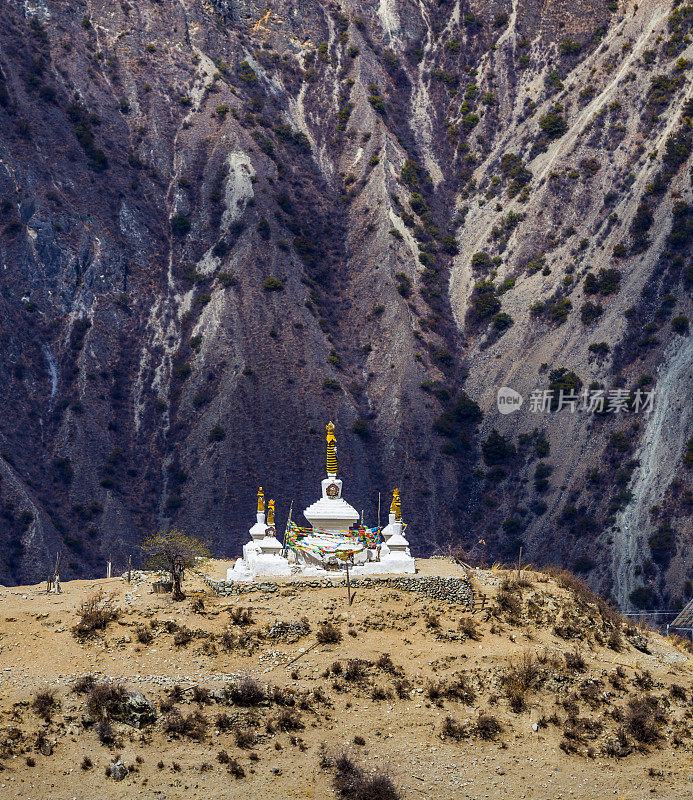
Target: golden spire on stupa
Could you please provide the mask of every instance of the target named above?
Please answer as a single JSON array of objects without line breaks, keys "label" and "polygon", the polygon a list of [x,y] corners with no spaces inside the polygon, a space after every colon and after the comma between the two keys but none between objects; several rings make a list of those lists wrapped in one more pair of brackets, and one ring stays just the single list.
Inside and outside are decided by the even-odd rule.
[{"label": "golden spire on stupa", "polygon": [[337,457],[336,438],[334,434],[335,426],[331,421],[326,425],[327,457],[326,463],[327,469],[327,474],[331,476],[335,476],[338,468]]},{"label": "golden spire on stupa", "polygon": [[274,519],[275,501],[271,498],[268,503],[267,510],[267,525],[274,525],[275,520]]},{"label": "golden spire on stupa", "polygon": [[262,487],[260,485],[257,495],[257,512],[262,513],[265,511],[264,492]]},{"label": "golden spire on stupa", "polygon": [[395,514],[395,521],[401,521],[401,508],[399,490],[395,489],[393,492],[393,497],[391,505],[390,512]]}]

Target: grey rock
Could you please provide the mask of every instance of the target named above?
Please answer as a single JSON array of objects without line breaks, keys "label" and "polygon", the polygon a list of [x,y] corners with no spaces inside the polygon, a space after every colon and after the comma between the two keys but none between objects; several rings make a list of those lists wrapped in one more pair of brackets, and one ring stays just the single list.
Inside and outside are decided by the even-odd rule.
[{"label": "grey rock", "polygon": [[156,721],[157,714],[153,705],[144,694],[138,691],[131,691],[127,695],[123,703],[118,716],[122,722],[138,729],[143,727]]},{"label": "grey rock", "polygon": [[124,763],[120,760],[115,762],[111,762],[108,768],[108,775],[114,780],[118,781],[122,781],[126,777],[128,770]]}]

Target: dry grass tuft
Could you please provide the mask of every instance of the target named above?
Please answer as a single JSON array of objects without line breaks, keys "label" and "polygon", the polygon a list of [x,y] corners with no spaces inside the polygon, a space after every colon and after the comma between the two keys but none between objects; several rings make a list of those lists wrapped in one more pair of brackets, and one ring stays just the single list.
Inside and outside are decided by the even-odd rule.
[{"label": "dry grass tuft", "polygon": [[40,717],[47,721],[51,719],[52,714],[57,710],[59,704],[56,699],[54,690],[49,689],[45,689],[37,692],[32,701],[31,706],[35,713]]},{"label": "dry grass tuft", "polygon": [[511,708],[517,714],[526,708],[526,693],[538,684],[540,675],[540,669],[533,652],[528,650],[515,662],[511,661],[508,668],[502,678]]},{"label": "dry grass tuft", "polygon": [[666,720],[666,715],[656,698],[650,695],[646,695],[629,700],[626,711],[625,726],[627,731],[639,742],[643,744],[653,743],[660,738],[659,728]]},{"label": "dry grass tuft", "polygon": [[586,666],[586,662],[577,645],[576,645],[572,651],[564,654],[567,670],[581,672],[585,670]]},{"label": "dry grass tuft", "polygon": [[467,638],[476,641],[481,640],[482,636],[478,623],[472,618],[464,615],[460,620],[458,626],[459,632]]},{"label": "dry grass tuft", "polygon": [[250,749],[255,744],[256,738],[254,733],[250,728],[246,727],[244,728],[240,728],[235,731],[235,741],[238,748],[245,749]]},{"label": "dry grass tuft", "polygon": [[147,645],[151,643],[154,639],[154,635],[150,627],[141,624],[136,627],[136,638],[139,643]]},{"label": "dry grass tuft", "polygon": [[231,702],[238,706],[249,707],[257,706],[266,701],[266,693],[258,681],[248,676],[245,676],[227,687],[227,693]]},{"label": "dry grass tuft", "polygon": [[120,612],[113,606],[113,598],[102,592],[98,592],[85,600],[78,608],[79,620],[72,629],[74,635],[79,639],[87,638],[95,635],[97,631],[104,630],[110,623],[118,618]]},{"label": "dry grass tuft", "polygon": [[235,607],[227,609],[232,624],[242,626],[248,626],[254,624],[254,620],[252,616],[252,611],[250,608]]},{"label": "dry grass tuft", "polygon": [[191,712],[186,718],[177,709],[168,713],[163,722],[163,730],[167,733],[176,738],[184,736],[201,742],[205,738],[208,724],[207,720],[200,711]]},{"label": "dry grass tuft", "polygon": [[342,754],[335,760],[336,774],[334,778],[334,786],[341,800],[401,800],[401,796],[397,790],[392,780],[386,772],[379,770],[369,773],[359,766],[346,754]]},{"label": "dry grass tuft", "polygon": [[441,738],[450,738],[458,741],[465,738],[469,737],[470,731],[468,727],[454,719],[452,716],[449,715],[444,719],[441,731]]},{"label": "dry grass tuft", "polygon": [[502,730],[502,725],[493,715],[486,713],[481,713],[478,718],[475,727],[475,731],[478,736],[485,740],[493,740]]},{"label": "dry grass tuft", "polygon": [[335,644],[341,642],[342,638],[342,633],[336,626],[329,622],[324,622],[319,625],[316,637],[318,642],[322,644]]}]

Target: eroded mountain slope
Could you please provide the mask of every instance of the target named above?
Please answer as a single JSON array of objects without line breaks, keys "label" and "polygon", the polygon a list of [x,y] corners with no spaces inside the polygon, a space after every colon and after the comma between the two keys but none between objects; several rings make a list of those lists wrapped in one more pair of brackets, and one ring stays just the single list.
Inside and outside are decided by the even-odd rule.
[{"label": "eroded mountain slope", "polygon": [[[691,403],[682,403],[677,423],[658,427],[661,470],[640,473],[658,415],[530,414],[527,396],[534,388],[666,389],[668,364],[685,364],[690,305],[691,8],[655,2],[633,5],[506,3],[205,3],[185,2],[8,4],[2,36],[2,301],[3,357],[2,476],[7,581],[41,575],[59,547],[71,574],[92,574],[110,553],[122,562],[154,525],[177,524],[210,537],[219,552],[232,552],[243,540],[258,482],[276,499],[280,518],[311,501],[322,469],[324,421],[331,416],[338,423],[341,467],[351,499],[375,520],[378,490],[401,489],[413,542],[420,553],[462,542],[487,557],[549,559],[584,569],[593,583],[624,601],[642,583],[639,601],[682,596],[691,577],[682,557],[690,537],[690,490],[682,460],[691,425]],[[505,384],[526,395],[522,411],[505,418],[496,413],[496,390]],[[658,514],[650,514],[651,496],[663,494]],[[686,387],[685,365],[674,382]]]}]

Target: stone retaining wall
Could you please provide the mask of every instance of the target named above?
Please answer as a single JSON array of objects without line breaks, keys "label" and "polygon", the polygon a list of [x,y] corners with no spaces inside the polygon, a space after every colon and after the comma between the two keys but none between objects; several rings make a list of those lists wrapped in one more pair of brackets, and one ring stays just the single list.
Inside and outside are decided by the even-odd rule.
[{"label": "stone retaining wall", "polygon": [[[473,592],[467,577],[415,576],[385,577],[368,576],[351,578],[352,588],[371,588],[385,586],[396,590],[412,592],[434,599],[446,601],[473,608]],[[300,579],[280,584],[266,580],[245,583],[222,580],[205,577],[204,581],[215,594],[222,596],[233,596],[256,592],[272,593],[282,588],[331,588],[344,587],[346,583],[345,577],[338,578]]]}]

